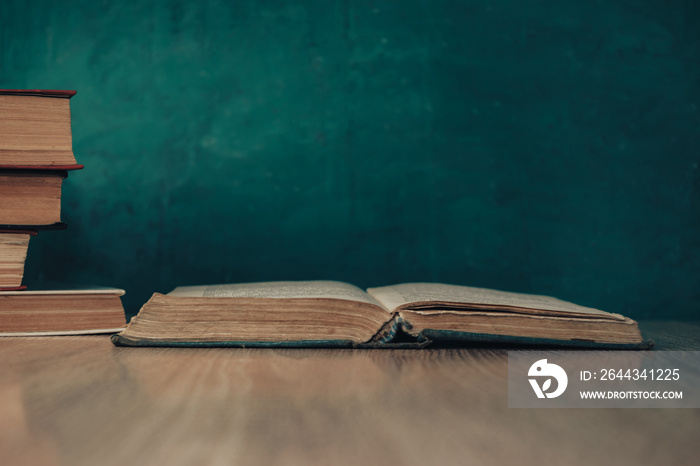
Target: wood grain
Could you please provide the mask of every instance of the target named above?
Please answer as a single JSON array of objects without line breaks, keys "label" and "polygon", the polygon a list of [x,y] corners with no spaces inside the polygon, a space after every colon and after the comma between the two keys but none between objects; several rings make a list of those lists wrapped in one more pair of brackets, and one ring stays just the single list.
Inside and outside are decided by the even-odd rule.
[{"label": "wood grain", "polygon": [[[79,337],[0,338],[0,456],[2,464],[80,465],[359,464],[694,464],[700,451],[697,441],[700,409],[642,409],[520,410],[507,408],[507,352],[494,349],[382,350],[115,348],[104,335]],[[660,323],[642,326],[645,335],[663,343],[659,349],[700,349],[700,325]]]}]

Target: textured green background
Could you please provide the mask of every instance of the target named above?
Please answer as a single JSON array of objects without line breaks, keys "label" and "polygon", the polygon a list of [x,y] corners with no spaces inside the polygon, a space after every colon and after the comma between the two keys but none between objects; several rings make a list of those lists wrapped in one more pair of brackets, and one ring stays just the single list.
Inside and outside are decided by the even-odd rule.
[{"label": "textured green background", "polygon": [[44,232],[31,243],[27,274],[30,282],[43,279],[98,283],[126,288],[127,313],[134,314],[153,291],[167,292],[176,285],[285,279],[340,279],[365,287],[405,281],[441,281],[552,295],[639,318],[697,319],[700,301],[700,2],[694,1],[354,1],[3,1],[0,13],[0,87],[77,89],[78,95],[72,100],[74,149],[85,170],[72,173],[64,189],[65,232]]}]

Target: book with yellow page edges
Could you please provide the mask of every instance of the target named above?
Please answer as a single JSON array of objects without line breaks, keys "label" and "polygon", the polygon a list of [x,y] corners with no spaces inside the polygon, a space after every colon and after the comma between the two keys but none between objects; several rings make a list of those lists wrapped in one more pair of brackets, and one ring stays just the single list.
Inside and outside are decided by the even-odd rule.
[{"label": "book with yellow page edges", "polygon": [[8,230],[0,228],[0,291],[5,290],[17,290],[27,288],[21,284],[22,282],[29,243],[31,237],[37,234],[35,231],[27,230]]},{"label": "book with yellow page edges", "polygon": [[348,283],[329,281],[308,281],[304,282],[269,282],[244,284],[180,287],[165,295],[156,292],[122,332],[112,336],[113,344],[121,346],[167,346],[302,347],[375,347],[426,346],[434,343],[463,345],[489,343],[517,345],[623,349],[647,349],[653,344],[643,339],[636,322],[626,317],[548,297],[437,283],[409,283],[363,290]]},{"label": "book with yellow page edges", "polygon": [[124,293],[122,289],[95,287],[64,287],[63,288],[14,291],[0,291],[0,337],[8,336],[72,335],[87,334],[114,333],[123,330],[126,324],[124,312],[120,298]]},{"label": "book with yellow page edges", "polygon": [[73,90],[0,89],[0,169],[37,169],[72,170],[84,167],[76,163],[72,148],[71,114],[69,101],[77,92]]}]

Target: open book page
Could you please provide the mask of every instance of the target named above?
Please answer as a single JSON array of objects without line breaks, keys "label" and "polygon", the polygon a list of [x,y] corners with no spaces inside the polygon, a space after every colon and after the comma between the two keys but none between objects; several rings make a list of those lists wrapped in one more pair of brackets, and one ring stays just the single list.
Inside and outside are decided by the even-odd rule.
[{"label": "open book page", "polygon": [[347,283],[335,281],[281,281],[279,282],[267,282],[179,287],[167,294],[168,296],[191,297],[238,298],[314,298],[339,299],[373,304],[383,308],[380,303],[356,286]]},{"label": "open book page", "polygon": [[[568,313],[617,319],[623,317],[618,315],[591,308],[578,305],[547,296],[507,292],[481,288],[433,283],[407,283],[395,285],[368,289],[367,293],[376,299],[391,311],[395,311],[399,308],[415,310],[423,309],[427,312],[452,312],[470,308],[513,311],[524,310],[530,310],[551,311],[555,313]],[[440,303],[454,303],[454,308],[450,309],[440,308]]]}]

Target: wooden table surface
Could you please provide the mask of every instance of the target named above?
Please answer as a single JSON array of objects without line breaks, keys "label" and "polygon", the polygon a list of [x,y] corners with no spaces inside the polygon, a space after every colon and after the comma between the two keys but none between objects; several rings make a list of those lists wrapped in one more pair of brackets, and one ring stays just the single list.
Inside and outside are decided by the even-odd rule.
[{"label": "wooden table surface", "polygon": [[[0,338],[0,465],[116,465],[393,464],[473,464],[556,465],[597,464],[674,465],[697,464],[700,453],[700,409],[509,409],[507,399],[507,352],[497,349],[366,350],[115,348],[106,336]],[[700,325],[667,322],[644,324],[643,333],[657,341],[657,349],[700,350]]]}]

